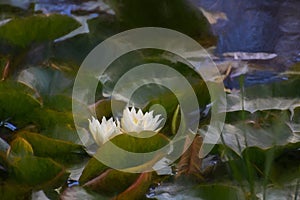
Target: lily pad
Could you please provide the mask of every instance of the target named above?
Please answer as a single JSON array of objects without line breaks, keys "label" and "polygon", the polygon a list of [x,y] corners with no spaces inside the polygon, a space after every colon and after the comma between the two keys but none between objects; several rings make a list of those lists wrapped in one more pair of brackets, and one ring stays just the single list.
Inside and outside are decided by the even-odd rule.
[{"label": "lily pad", "polygon": [[[126,151],[140,153],[145,153],[154,151],[159,149],[163,147],[169,143],[168,139],[164,136],[162,134],[158,134],[150,138],[137,138],[126,134],[122,134],[113,138],[111,141],[120,148]],[[110,168],[102,163],[96,158],[100,158],[99,155],[109,156],[111,160],[111,158],[115,158],[114,164],[120,164],[124,166],[124,164],[128,163],[128,158],[120,155],[112,155],[117,152],[108,150],[112,147],[105,144],[99,148],[97,152],[92,159],[88,162],[80,178],[80,183],[83,184],[96,177],[102,174],[106,170]],[[146,160],[144,164],[150,166],[135,166],[138,167],[151,167],[156,163],[158,158],[153,158],[153,160]],[[134,167],[129,165],[128,167]]]},{"label": "lily pad", "polygon": [[[210,96],[206,85],[199,74],[192,69],[177,56],[160,50],[147,49],[145,50],[137,51],[128,53],[115,60],[100,78],[100,80],[103,86],[103,96],[110,97],[115,100],[127,102],[131,105],[148,111],[153,106],[159,104],[163,112],[157,114],[165,114],[166,125],[161,133],[172,134],[172,117],[176,110],[178,105],[185,101],[187,99],[195,98],[198,102],[200,109],[203,108],[210,103]],[[190,111],[189,116],[192,121],[197,119],[198,108],[194,108],[195,110]],[[171,73],[170,75],[166,72],[162,73],[161,70],[153,70],[153,67],[160,67],[163,66],[167,66]],[[189,88],[188,91],[182,84],[178,85],[178,77],[182,77]],[[142,65],[140,64],[145,64],[145,70],[135,71],[140,69],[132,67]],[[131,88],[135,92],[129,97],[126,96]],[[134,72],[140,74],[138,79],[131,74]],[[159,63],[159,66],[151,66],[151,63]],[[168,83],[168,87],[163,85],[162,83]],[[121,78],[123,82],[120,84]],[[130,71],[131,73],[126,73]]]},{"label": "lily pad", "polygon": [[289,71],[288,76],[283,73],[280,77],[285,80],[272,83],[255,85],[250,87],[244,88],[243,92],[236,92],[227,95],[227,108],[224,107],[219,110],[221,112],[232,112],[244,110],[253,113],[257,111],[270,110],[291,110],[292,113],[295,108],[300,106],[300,93],[299,89],[300,84],[299,73],[298,74],[295,68],[293,71]]},{"label": "lily pad", "polygon": [[241,183],[251,178],[257,182],[257,184],[263,187],[271,187],[275,186],[279,188],[285,187],[285,185],[295,181],[300,177],[300,171],[299,152],[300,142],[296,143],[290,143],[282,145],[274,145],[267,148],[261,148],[254,146],[248,147],[239,155],[227,147],[219,149],[221,154],[225,154],[227,162],[220,163],[216,166],[217,170],[212,173],[219,174],[219,177],[215,176],[214,180],[218,181],[221,180],[226,180],[228,175],[233,176],[235,180],[239,181]]},{"label": "lily pad", "polygon": [[217,185],[202,185],[196,186],[193,190],[193,192],[195,192],[197,197],[206,200],[213,200],[217,199],[230,200],[239,200],[246,199],[243,193],[239,188],[225,185],[221,185],[215,184]]},{"label": "lily pad", "polygon": [[108,3],[116,13],[117,17],[124,23],[126,27],[134,28],[139,27],[161,27],[173,29],[193,36],[198,35],[203,37],[209,35],[208,26],[208,22],[197,8],[191,6],[188,2],[181,0],[172,1],[172,3],[165,0],[161,1],[149,1],[141,2],[138,0],[133,0],[125,2],[118,0],[109,0]]},{"label": "lily pad", "polygon": [[[171,53],[160,50],[146,49],[128,53],[115,60],[100,78],[101,83],[103,84],[103,92],[104,96],[111,96],[114,89],[114,96],[117,100],[121,100],[132,103],[137,107],[143,107],[153,100],[154,101],[160,101],[165,102],[164,106],[167,106],[167,112],[174,112],[178,104],[175,97],[174,92],[167,88],[156,83],[155,78],[162,77],[160,70],[153,70],[146,74],[141,74],[145,80],[136,80],[136,77],[128,78],[128,82],[122,84],[123,88],[120,88],[116,91],[115,85],[125,73],[133,69],[133,66],[150,63],[161,63],[162,65],[166,65],[172,68],[180,74],[185,77],[185,78],[193,89],[199,101],[200,107],[202,107],[209,103],[210,97],[205,83],[198,74],[185,63],[183,59]],[[138,88],[130,99],[124,96],[121,92],[128,87],[132,87],[132,84],[139,84],[143,88]],[[178,83],[178,77],[174,77],[174,74],[164,74],[162,79],[170,83]],[[181,91],[177,86],[176,88],[180,91],[176,91],[176,95],[183,95],[187,91]],[[175,106],[172,111],[169,111],[168,107],[174,107],[173,103]],[[155,84],[149,84],[152,80]],[[167,101],[171,105],[166,104]],[[185,98],[189,98],[186,95]]]},{"label": "lily pad", "polygon": [[56,95],[48,97],[44,97],[44,105],[51,109],[62,112],[68,112],[72,111],[72,98],[70,96],[62,94],[57,94],[59,95]]},{"label": "lily pad", "polygon": [[109,168],[103,164],[98,160],[94,157],[92,157],[87,164],[84,169],[81,176],[80,177],[79,181],[81,185],[82,185],[89,181],[98,176],[102,173]]},{"label": "lily pad", "polygon": [[111,99],[103,99],[90,106],[91,111],[92,110],[95,109],[96,113],[98,119],[102,119],[102,117],[104,117],[108,118],[113,116],[112,113],[111,106],[113,105],[116,110],[119,111],[121,111],[114,117],[120,117],[122,114],[123,109],[126,107],[126,103],[125,102]]},{"label": "lily pad", "polygon": [[[113,138],[111,141],[113,143],[117,146],[125,150],[130,152],[141,153],[145,153],[157,150],[163,147],[169,143],[169,142],[168,138],[161,134],[157,134],[149,138],[140,138],[132,136],[128,134],[122,134]],[[101,148],[105,148],[103,144],[103,147],[99,147],[101,152]],[[143,132],[142,132],[138,134],[143,134]]]},{"label": "lily pad", "polygon": [[242,191],[242,190],[237,187],[223,184],[210,184],[192,185],[186,181],[184,186],[178,183],[174,183],[171,185],[167,184],[163,184],[154,189],[152,197],[159,200],[183,199],[196,200],[214,200],[218,199],[227,200],[246,200],[245,196]]},{"label": "lily pad", "polygon": [[86,56],[91,52],[93,48],[97,46],[99,43],[103,41],[109,37],[118,33],[122,31],[120,27],[119,22],[114,15],[112,15],[101,13],[101,15],[87,21],[88,25],[89,33],[81,34],[65,40],[61,41],[56,41],[53,51],[54,56],[53,59],[54,60],[61,64],[69,67],[69,72],[76,76],[76,72]]},{"label": "lily pad", "polygon": [[38,123],[39,126],[43,129],[47,128],[51,130],[51,126],[53,130],[53,128],[58,125],[64,125],[62,124],[68,125],[73,127],[73,117],[71,112],[63,112],[52,109],[46,108],[48,107],[41,109],[35,109],[32,113],[32,120]]},{"label": "lily pad", "polygon": [[1,120],[11,119],[14,121],[12,122],[17,122],[17,125],[22,125],[27,124],[30,119],[28,117],[34,109],[37,109],[41,107],[41,105],[39,101],[35,98],[33,91],[29,88],[19,83],[9,81],[5,81],[0,83],[0,115],[2,119]]},{"label": "lily pad", "polygon": [[122,192],[126,190],[140,175],[135,173],[127,173],[118,171],[113,169],[109,169],[97,177],[91,180],[84,184],[84,187],[88,188],[94,191],[98,191],[100,194],[104,194],[108,196],[113,196]]},{"label": "lily pad", "polygon": [[31,196],[31,188],[18,185],[14,183],[2,183],[0,187],[0,193],[1,199],[6,200],[17,200],[21,198],[19,197],[30,198]]},{"label": "lily pad", "polygon": [[146,192],[150,186],[152,179],[152,173],[148,172],[149,173],[143,173],[139,175],[139,176],[134,183],[123,192],[116,197],[118,199],[125,199],[123,200],[129,199],[127,200],[136,199],[146,199],[146,195],[145,194]]},{"label": "lily pad", "polygon": [[61,156],[66,156],[66,154],[85,154],[85,151],[83,146],[66,141],[59,140],[47,137],[37,133],[34,133],[22,131],[22,132],[17,133],[18,136],[27,140],[31,145],[35,155],[37,156],[46,157],[51,157],[53,158]]},{"label": "lily pad", "polygon": [[76,20],[67,16],[54,14],[48,16],[44,15],[37,15],[21,18],[16,18],[10,21],[4,25],[0,27],[0,39],[6,40],[10,42],[11,44],[23,47],[25,47],[33,43],[43,42],[50,41],[62,36],[79,27],[80,25]]},{"label": "lily pad", "polygon": [[10,145],[4,140],[1,138],[0,139],[0,152],[4,153],[5,152],[9,149]]},{"label": "lily pad", "polygon": [[51,188],[55,188],[60,186],[67,179],[68,175],[63,167],[49,158],[43,158],[32,156],[25,156],[21,157],[15,157],[11,162],[11,167],[13,180],[20,184],[37,189]]},{"label": "lily pad", "polygon": [[37,95],[37,96],[54,95],[61,93],[65,91],[71,90],[72,82],[70,79],[63,75],[63,73],[57,70],[49,68],[35,67],[30,67],[20,72],[18,76],[18,82],[20,82],[26,85],[36,91]]},{"label": "lily pad", "polygon": [[15,156],[20,156],[33,155],[33,150],[31,145],[24,139],[20,137],[17,137],[16,139],[12,141],[11,146],[9,153],[10,155]]},{"label": "lily pad", "polygon": [[[282,111],[278,110],[267,110],[251,113],[242,111],[238,112],[227,113],[227,117],[226,122],[224,125],[222,133],[223,141],[220,140],[219,143],[223,143],[228,146],[234,150],[238,153],[241,153],[245,148],[250,147],[258,147],[264,149],[270,148],[275,145],[285,145],[291,143],[296,143],[300,141],[299,134],[290,127],[292,122],[290,112],[285,110]],[[207,134],[214,134],[212,133],[204,133]],[[294,119],[294,122],[298,121]],[[203,128],[199,129],[203,131]],[[296,125],[297,123],[292,124]]]},{"label": "lily pad", "polygon": [[[272,165],[270,169],[270,178],[274,184],[281,187],[294,182],[299,181],[300,173],[300,152],[299,150],[300,146],[300,142],[296,143],[298,144],[291,144],[281,148],[281,154],[275,156],[273,164]],[[293,149],[290,148],[293,147]]]}]

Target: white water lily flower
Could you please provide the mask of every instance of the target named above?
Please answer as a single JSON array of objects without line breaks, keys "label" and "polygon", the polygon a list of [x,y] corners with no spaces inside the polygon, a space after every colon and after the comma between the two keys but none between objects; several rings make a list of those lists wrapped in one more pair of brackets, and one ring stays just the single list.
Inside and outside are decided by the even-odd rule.
[{"label": "white water lily flower", "polygon": [[93,116],[92,118],[92,122],[89,118],[89,128],[95,141],[98,145],[102,145],[103,144],[113,137],[121,133],[120,128],[120,124],[118,120],[117,121],[113,121],[113,117],[108,120],[107,121],[105,117],[103,117],[101,123],[96,119]]},{"label": "white water lily flower", "polygon": [[123,131],[126,132],[134,132],[139,133],[143,131],[152,131],[157,132],[163,127],[159,127],[159,126],[163,119],[159,119],[161,115],[156,115],[154,118],[153,113],[153,111],[143,114],[142,110],[140,109],[136,112],[135,108],[133,106],[130,111],[129,108],[124,109],[123,114],[123,116],[121,120],[121,126]]}]

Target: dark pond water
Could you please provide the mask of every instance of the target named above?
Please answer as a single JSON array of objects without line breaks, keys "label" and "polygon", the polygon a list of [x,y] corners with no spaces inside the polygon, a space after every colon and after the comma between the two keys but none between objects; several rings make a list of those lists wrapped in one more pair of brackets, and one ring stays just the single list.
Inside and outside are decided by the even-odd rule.
[{"label": "dark pond water", "polygon": [[287,66],[300,61],[300,0],[275,0],[271,1],[267,0],[240,1],[230,0],[189,0],[195,5],[212,13],[217,17],[215,23],[212,24],[212,29],[214,33],[218,38],[218,46],[217,51],[218,53],[243,51],[244,52],[266,52],[278,54],[278,60]]},{"label": "dark pond water", "polygon": [[[188,0],[194,6],[206,13],[205,16],[209,18],[213,34],[217,36],[218,40],[216,54],[222,54],[228,52],[261,52],[276,53],[278,56],[274,59],[287,66],[300,61],[300,1],[296,0],[277,0],[271,1],[265,0],[245,1],[223,0]],[[0,4],[7,4],[27,10],[32,9],[37,12],[50,13],[59,13],[69,15],[86,15],[104,13],[114,14],[114,11],[105,3],[102,0],[98,1],[61,0],[56,1],[48,0],[26,0],[22,1],[12,0],[2,0]]]},{"label": "dark pond water", "polygon": [[[246,52],[257,53],[261,52],[275,54],[274,58],[265,61],[266,70],[256,70],[246,74],[244,78],[245,86],[285,80],[285,77],[280,77],[274,68],[282,70],[285,66],[290,66],[300,61],[300,1],[296,0],[290,0],[286,1],[280,0],[271,1],[266,0],[260,1],[241,1],[237,2],[233,0],[190,0],[194,6],[199,8],[199,11],[206,12],[206,17],[210,17],[216,19],[216,21],[210,21],[213,34],[217,36],[218,40],[217,47],[215,53],[220,56],[229,52]],[[34,11],[40,11],[44,13],[59,13],[69,15],[89,15],[94,14],[91,18],[96,17],[101,13],[108,13],[114,15],[114,11],[103,1],[89,1],[67,0],[52,1],[43,0],[45,1],[36,1],[32,4],[35,1],[23,1],[23,3],[16,1],[9,1],[13,4],[23,8],[28,8],[34,4]],[[229,88],[239,88],[239,77],[225,79],[225,85]],[[257,60],[264,59],[258,57]]]}]

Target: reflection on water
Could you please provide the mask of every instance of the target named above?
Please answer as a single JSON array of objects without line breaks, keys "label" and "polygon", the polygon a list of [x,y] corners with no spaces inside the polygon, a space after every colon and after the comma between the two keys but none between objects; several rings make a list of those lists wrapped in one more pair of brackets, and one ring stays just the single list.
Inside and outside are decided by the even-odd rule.
[{"label": "reflection on water", "polygon": [[114,14],[114,13],[107,4],[106,4],[102,1],[78,1],[72,0],[74,1],[68,0],[64,0],[54,1],[56,2],[49,0],[44,0],[34,4],[34,7],[35,11],[41,11],[44,13],[57,13],[69,15],[77,14],[94,13],[105,12],[110,14]]},{"label": "reflection on water", "polygon": [[[279,72],[265,70],[263,71],[259,70],[244,74],[243,77],[243,86],[247,87],[250,86],[258,84],[265,84],[274,82],[279,81],[287,80],[287,77],[283,77],[279,75]],[[224,80],[224,84],[226,88],[233,89],[233,88],[237,89],[240,88],[240,84],[241,78],[240,76],[231,78],[230,76]]]},{"label": "reflection on water", "polygon": [[79,0],[55,0],[57,1],[49,0],[22,0],[24,1],[16,0],[1,0],[0,5],[8,5],[26,10],[28,10],[32,9],[32,7],[35,12],[41,12],[47,14],[54,13],[58,13],[68,15],[73,15],[74,13],[78,14],[91,13],[98,13],[103,12],[111,14],[114,14],[113,10],[111,10],[109,6],[101,0],[94,1],[92,0],[91,1],[87,0],[83,1]]},{"label": "reflection on water", "polygon": [[[221,54],[225,52],[235,52],[239,51],[244,52],[264,52],[275,53],[279,55],[277,61],[287,66],[300,61],[300,14],[299,10],[300,6],[300,0],[275,0],[271,1],[267,0],[240,1],[232,0],[188,0],[201,9],[204,9],[217,19],[215,23],[211,23],[213,32],[218,38],[218,43],[217,52]],[[219,17],[221,12],[224,17]]]},{"label": "reflection on water", "polygon": [[[199,12],[203,13],[210,23],[214,34],[218,37],[218,44],[215,53],[222,56],[231,56],[240,60],[253,60],[253,58],[245,59],[239,58],[254,52],[257,53],[249,56],[267,54],[269,57],[270,62],[264,70],[255,70],[245,74],[244,81],[245,86],[250,86],[254,84],[262,84],[277,81],[285,80],[285,77],[280,77],[276,71],[272,71],[275,65],[288,66],[300,61],[300,12],[296,9],[300,7],[300,1],[296,0],[290,0],[286,1],[280,0],[271,1],[265,0],[246,1],[224,0],[188,0],[195,6],[199,8]],[[32,10],[36,13],[41,12],[45,14],[58,13],[68,15],[73,17],[83,25],[66,36],[56,39],[56,42],[68,39],[76,35],[89,32],[89,28],[87,24],[87,20],[98,17],[102,13],[110,14],[114,15],[114,11],[105,3],[101,0],[96,1],[88,0],[83,1],[77,0],[60,0],[56,1],[48,0],[26,0],[22,1],[16,0],[1,0],[0,5],[5,4],[27,10]],[[239,76],[230,76],[225,79],[225,85],[229,88],[239,88]],[[7,23],[7,19],[2,17],[3,23]],[[266,58],[257,57],[256,60],[261,60]]]}]

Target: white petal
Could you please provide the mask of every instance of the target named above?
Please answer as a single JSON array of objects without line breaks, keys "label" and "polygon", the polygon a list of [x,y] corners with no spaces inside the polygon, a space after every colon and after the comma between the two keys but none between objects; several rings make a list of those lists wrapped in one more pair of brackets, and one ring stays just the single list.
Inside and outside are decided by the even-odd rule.
[{"label": "white petal", "polygon": [[139,132],[147,130],[150,131],[158,131],[163,127],[159,127],[159,126],[163,119],[160,119],[161,115],[159,115],[153,116],[154,111],[146,112],[144,115],[141,109],[136,110],[133,106],[131,110],[127,107],[123,112],[123,116],[121,119],[121,129],[125,131],[126,132],[135,132],[139,133]]},{"label": "white petal", "polygon": [[117,124],[113,121],[113,117],[108,120],[107,121],[105,117],[102,118],[101,123],[96,119],[93,117],[92,116],[92,120],[93,121],[89,120],[89,128],[95,141],[98,145],[101,145],[106,142],[110,139],[116,135],[121,133],[120,130],[119,123]]},{"label": "white petal", "polygon": [[142,119],[143,117],[143,113],[141,109],[139,109],[136,116],[138,119]]}]

